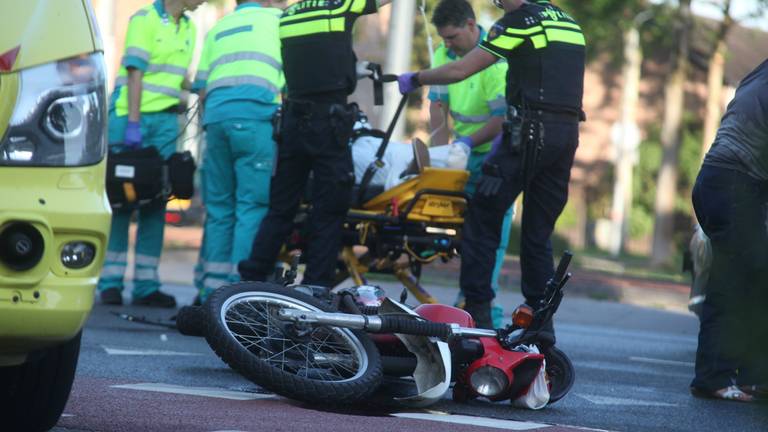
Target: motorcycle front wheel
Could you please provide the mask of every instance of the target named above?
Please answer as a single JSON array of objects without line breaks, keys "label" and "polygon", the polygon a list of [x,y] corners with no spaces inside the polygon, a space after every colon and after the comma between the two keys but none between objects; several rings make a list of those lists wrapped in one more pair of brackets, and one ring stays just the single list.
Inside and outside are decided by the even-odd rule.
[{"label": "motorcycle front wheel", "polygon": [[300,328],[277,317],[282,308],[315,311],[333,312],[331,305],[289,287],[259,282],[248,282],[222,287],[212,293],[205,305],[207,316],[206,340],[219,357],[237,372],[260,386],[283,396],[311,403],[342,404],[358,402],[370,396],[379,386],[382,380],[382,366],[379,352],[368,336],[360,331],[336,327],[320,327]]},{"label": "motorcycle front wheel", "polygon": [[551,385],[550,392],[550,404],[554,403],[563,398],[571,389],[575,381],[575,370],[570,360],[564,352],[553,346],[545,349],[543,353],[545,355],[546,367],[545,371],[549,379]]}]

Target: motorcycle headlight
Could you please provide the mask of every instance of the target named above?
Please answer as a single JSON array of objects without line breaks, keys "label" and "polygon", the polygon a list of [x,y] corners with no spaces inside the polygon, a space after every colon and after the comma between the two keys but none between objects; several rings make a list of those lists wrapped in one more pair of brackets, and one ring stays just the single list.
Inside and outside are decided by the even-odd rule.
[{"label": "motorcycle headlight", "polygon": [[96,164],[104,158],[106,150],[106,98],[104,61],[101,52],[37,66],[22,70],[19,76],[20,88],[8,129],[0,142],[0,166],[80,166]]},{"label": "motorcycle headlight", "polygon": [[470,384],[475,392],[486,397],[493,397],[502,393],[509,385],[509,380],[506,375],[501,369],[491,366],[483,366],[474,371],[470,377]]}]

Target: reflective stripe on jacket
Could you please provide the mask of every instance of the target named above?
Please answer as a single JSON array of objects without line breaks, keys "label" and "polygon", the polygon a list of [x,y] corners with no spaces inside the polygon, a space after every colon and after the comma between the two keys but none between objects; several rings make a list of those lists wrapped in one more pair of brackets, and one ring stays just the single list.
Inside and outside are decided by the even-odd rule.
[{"label": "reflective stripe on jacket", "polygon": [[186,16],[182,16],[178,24],[165,12],[162,0],[157,0],[152,4],[148,5],[136,12],[129,21],[126,37],[124,54],[116,81],[113,97],[114,108],[118,116],[128,115],[127,68],[131,67],[143,71],[140,112],[158,112],[180,103],[181,87],[192,59],[195,41],[195,27]]},{"label": "reflective stripe on jacket", "polygon": [[[505,92],[506,82],[507,64],[505,60],[500,60],[495,64],[459,82],[445,86],[432,86],[428,98],[433,101],[441,101],[447,103],[453,122],[454,134],[458,137],[469,136],[481,129],[493,116],[503,116],[506,110]],[[441,66],[459,58],[454,52],[441,44],[437,49],[434,56],[433,67]],[[490,150],[490,143],[479,143],[472,151],[483,153]]]},{"label": "reflective stripe on jacket", "polygon": [[247,3],[239,6],[235,12],[221,19],[207,35],[194,85],[196,89],[205,88],[208,94],[219,88],[246,85],[252,85],[268,91],[271,99],[260,102],[271,103],[280,103],[280,91],[283,85],[282,65],[279,35],[279,19],[282,11],[275,8],[264,8],[252,3]]}]

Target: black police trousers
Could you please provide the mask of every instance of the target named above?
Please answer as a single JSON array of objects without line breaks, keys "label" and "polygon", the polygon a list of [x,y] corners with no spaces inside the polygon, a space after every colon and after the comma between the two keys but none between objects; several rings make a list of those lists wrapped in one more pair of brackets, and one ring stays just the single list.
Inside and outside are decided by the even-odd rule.
[{"label": "black police trousers", "polygon": [[[531,168],[529,189],[526,193],[522,213],[522,229],[520,262],[522,275],[522,290],[527,302],[532,305],[543,297],[546,283],[554,274],[554,268],[550,238],[555,224],[567,201],[570,172],[578,142],[578,121],[544,121],[543,143],[535,165]],[[521,155],[513,152],[507,142],[485,160],[485,165],[496,165],[503,181],[497,193],[489,196],[478,192],[473,196],[466,214],[462,231],[460,284],[468,303],[478,303],[490,301],[494,298],[491,282],[496,250],[500,242],[500,235],[504,214],[523,190]]]},{"label": "black police trousers", "polygon": [[307,265],[303,283],[329,287],[333,284],[338,254],[341,248],[342,226],[350,204],[351,191],[354,183],[354,171],[349,143],[356,112],[351,106],[336,104],[295,103],[288,101],[284,106],[276,168],[271,184],[269,209],[254,240],[249,260],[241,261],[238,268],[243,280],[263,281],[274,272],[276,259],[286,239],[293,230],[295,216],[306,190],[310,172],[312,172],[311,195],[311,210],[308,221],[308,247],[303,253]]},{"label": "black police trousers", "polygon": [[714,391],[736,384],[743,385],[768,385],[768,234],[766,228],[766,204],[768,200],[768,185],[738,171],[704,164],[699,173],[693,191],[693,205],[699,223],[711,241],[713,257],[709,280],[705,287],[705,298],[702,309],[694,378],[691,385],[701,390]]}]

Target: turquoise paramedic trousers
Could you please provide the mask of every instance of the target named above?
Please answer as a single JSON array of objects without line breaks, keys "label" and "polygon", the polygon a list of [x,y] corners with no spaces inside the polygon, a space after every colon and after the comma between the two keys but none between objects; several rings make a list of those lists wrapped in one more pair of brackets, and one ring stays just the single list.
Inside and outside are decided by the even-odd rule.
[{"label": "turquoise paramedic trousers", "polygon": [[206,208],[205,237],[202,259],[203,272],[201,297],[202,301],[216,288],[239,279],[236,264],[249,257],[254,238],[269,207],[269,195],[276,145],[272,138],[273,129],[270,120],[254,120],[233,119],[207,124],[206,129],[206,148],[203,158],[204,173],[203,190]]},{"label": "turquoise paramedic trousers", "polygon": [[[158,271],[159,259],[162,251],[165,220],[165,202],[160,202],[139,208],[136,236],[133,288],[132,294],[133,298],[142,298],[158,290],[160,286]],[[114,210],[106,258],[97,287],[101,291],[112,288],[124,289],[123,280],[127,265],[128,238],[130,222],[133,210]],[[142,147],[152,146],[157,148],[161,156],[167,159],[176,151],[176,141],[179,132],[177,115],[169,112],[141,113]],[[114,111],[110,113],[108,135],[110,151],[120,152],[128,149],[122,143],[128,116],[115,116]]]},{"label": "turquoise paramedic trousers", "polygon": [[[499,246],[496,252],[496,259],[491,280],[494,293],[498,293],[499,289],[499,279],[509,241],[512,222],[514,217],[515,209],[513,204],[507,211],[503,220],[501,238]],[[470,176],[466,185],[465,190],[470,196],[474,194],[482,171],[482,166],[487,153],[480,153],[472,152],[468,160],[466,169],[470,172]],[[502,306],[498,304],[497,300],[494,300],[492,307],[492,317],[494,328],[501,328],[503,325],[504,311]],[[463,304],[464,300],[463,293],[460,292],[457,298],[456,304]]]}]

